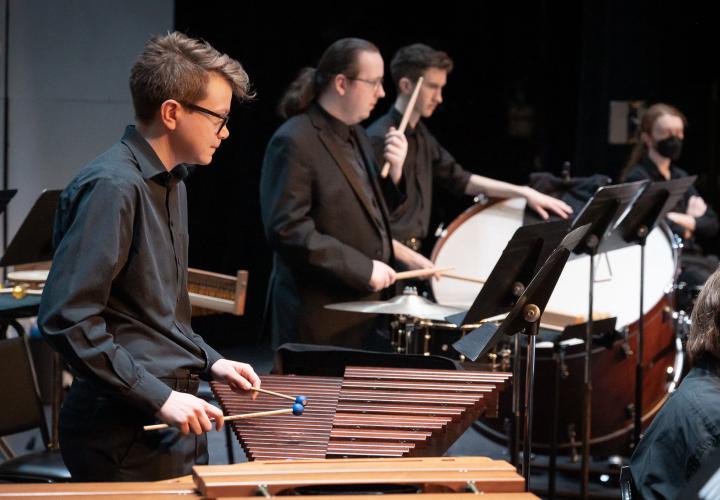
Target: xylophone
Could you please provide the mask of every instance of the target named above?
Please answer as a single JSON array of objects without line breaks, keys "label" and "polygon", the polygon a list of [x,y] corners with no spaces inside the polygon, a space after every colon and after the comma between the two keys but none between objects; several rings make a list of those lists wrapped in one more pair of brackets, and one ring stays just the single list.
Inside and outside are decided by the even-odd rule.
[{"label": "xylophone", "polygon": [[152,499],[249,498],[287,494],[306,494],[313,499],[318,492],[326,492],[329,487],[335,494],[322,496],[323,500],[353,500],[358,498],[350,492],[379,490],[405,492],[382,496],[387,500],[418,500],[418,493],[422,494],[421,500],[469,500],[482,495],[483,500],[537,500],[535,495],[523,492],[524,480],[509,463],[482,457],[456,457],[452,458],[412,458],[284,461],[260,461],[232,465],[194,466],[192,478],[184,477],[164,482],[130,483],[0,484],[0,499],[11,498],[17,499],[47,497],[58,498],[107,499],[111,498]]},{"label": "xylophone", "polygon": [[[235,421],[232,426],[249,460],[379,457],[440,456],[480,416],[492,417],[498,415],[498,393],[504,389],[511,375],[503,372],[494,372],[348,367],[343,378],[329,377],[269,375],[261,376],[263,388],[288,394],[303,394],[309,399],[302,417],[282,416]],[[247,395],[233,393],[226,385],[213,383],[211,387],[226,413],[247,413],[284,407],[286,402],[260,394],[254,401]]]}]

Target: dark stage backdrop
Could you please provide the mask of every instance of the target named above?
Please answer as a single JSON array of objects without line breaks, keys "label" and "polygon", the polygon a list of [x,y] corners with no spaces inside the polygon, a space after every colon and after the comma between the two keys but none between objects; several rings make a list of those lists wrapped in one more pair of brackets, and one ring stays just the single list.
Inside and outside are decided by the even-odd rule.
[{"label": "dark stage backdrop", "polygon": [[[315,64],[325,47],[338,38],[350,36],[365,38],[378,44],[387,64],[398,47],[420,41],[448,52],[456,63],[444,95],[445,101],[428,123],[440,141],[468,170],[513,182],[524,183],[531,171],[544,170],[559,173],[563,161],[571,161],[575,176],[600,172],[616,176],[629,153],[629,146],[610,146],[607,141],[609,100],[636,99],[673,102],[688,114],[691,124],[681,165],[692,172],[703,174],[701,188],[710,202],[716,202],[718,82],[717,48],[710,14],[667,1],[614,2],[570,1],[443,3],[428,5],[382,2],[326,3],[322,2],[260,3],[176,0],[176,29],[205,40],[244,63],[257,92],[257,99],[250,104],[233,105],[229,139],[220,148],[211,166],[197,168],[188,179],[191,236],[190,265],[227,274],[247,268],[250,272],[247,312],[244,318],[201,318],[195,327],[216,343],[255,342],[263,338],[262,316],[272,256],[263,235],[259,212],[258,186],[263,153],[268,140],[281,121],[275,110],[279,97],[301,67]],[[454,200],[439,193],[434,220],[448,222],[473,200]],[[395,96],[386,63],[386,98],[380,101],[372,119],[387,110]]]}]

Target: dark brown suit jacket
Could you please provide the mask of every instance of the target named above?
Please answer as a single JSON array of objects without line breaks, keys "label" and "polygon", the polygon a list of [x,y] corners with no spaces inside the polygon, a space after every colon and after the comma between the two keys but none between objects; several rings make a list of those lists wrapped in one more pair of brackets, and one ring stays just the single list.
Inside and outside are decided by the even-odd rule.
[{"label": "dark brown suit jacket", "polygon": [[[267,239],[274,252],[274,263],[268,295],[268,308],[274,344],[290,341],[357,347],[365,347],[374,333],[375,318],[364,314],[336,312],[324,309],[325,304],[361,300],[377,300],[381,294],[371,292],[368,284],[371,276],[373,259],[382,260],[384,237],[390,246],[390,255],[384,260],[391,264],[392,254],[391,236],[386,207],[375,175],[377,170],[368,138],[360,126],[352,126],[366,162],[371,167],[369,177],[375,196],[369,197],[358,172],[339,147],[327,114],[314,103],[309,110],[288,120],[275,133],[268,144],[263,164],[260,189],[262,217]],[[373,215],[373,202],[378,205],[381,216],[381,226]]]}]

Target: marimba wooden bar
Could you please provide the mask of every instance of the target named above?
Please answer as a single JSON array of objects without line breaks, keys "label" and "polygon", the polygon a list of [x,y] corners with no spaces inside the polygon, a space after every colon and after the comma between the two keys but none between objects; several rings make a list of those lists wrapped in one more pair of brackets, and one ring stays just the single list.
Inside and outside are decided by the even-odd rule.
[{"label": "marimba wooden bar", "polygon": [[[309,397],[304,415],[261,418],[232,423],[237,437],[250,460],[269,459],[435,456],[442,455],[478,416],[497,416],[498,394],[507,384],[510,374],[499,372],[487,372],[347,367],[344,378],[269,375],[262,377],[262,387],[278,392]],[[227,414],[245,413],[285,407],[286,401],[262,394],[254,401],[246,395],[235,394],[224,385],[213,383],[213,390]]]}]

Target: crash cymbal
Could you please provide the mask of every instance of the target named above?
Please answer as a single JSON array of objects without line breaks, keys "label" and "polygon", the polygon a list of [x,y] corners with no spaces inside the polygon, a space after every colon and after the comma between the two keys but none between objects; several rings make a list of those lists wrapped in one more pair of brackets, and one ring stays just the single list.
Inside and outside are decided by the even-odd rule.
[{"label": "crash cymbal", "polygon": [[386,301],[360,301],[339,303],[326,305],[325,308],[334,310],[374,314],[406,315],[421,319],[443,321],[447,316],[464,311],[461,309],[440,305],[417,295],[417,291],[411,287],[407,287],[404,293]]},{"label": "crash cymbal", "polygon": [[8,281],[15,283],[44,283],[47,279],[50,270],[21,270],[23,271],[18,271],[8,272],[7,277]]}]

